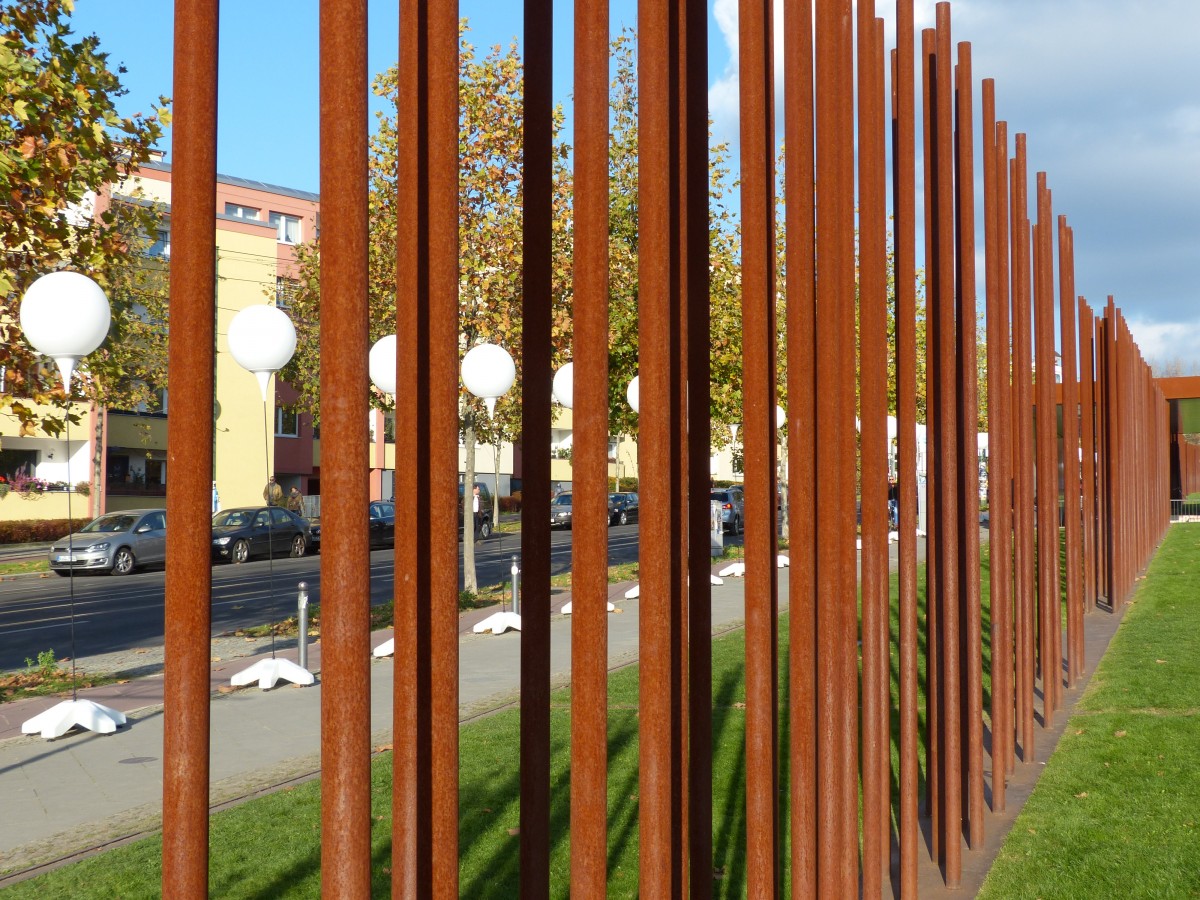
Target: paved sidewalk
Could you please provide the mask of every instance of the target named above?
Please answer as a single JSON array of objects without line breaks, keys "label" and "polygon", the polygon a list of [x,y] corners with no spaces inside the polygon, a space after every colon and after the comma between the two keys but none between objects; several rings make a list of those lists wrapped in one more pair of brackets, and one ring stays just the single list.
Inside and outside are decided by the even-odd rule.
[{"label": "paved sidewalk", "polygon": [[[0,887],[4,876],[160,827],[162,794],[163,680],[160,674],[78,692],[81,696],[128,713],[129,724],[112,735],[74,732],[54,741],[19,734],[21,723],[58,702],[57,697],[0,704],[0,790],[5,814],[0,819]],[[211,673],[211,803],[225,803],[320,772],[320,685],[303,688],[284,683],[265,693],[256,687],[229,690],[229,678],[270,653],[214,662]],[[460,711],[463,719],[515,701],[518,693],[520,636],[513,631],[499,636],[470,634],[470,626],[492,610],[464,614],[460,647]],[[619,611],[609,615],[609,663],[614,666],[637,659],[639,602],[623,598],[630,584],[612,585],[609,597]],[[390,658],[371,662],[372,745],[391,743],[393,668]],[[570,597],[565,591],[552,597],[551,670],[554,683],[566,683],[570,670],[571,618],[557,612]],[[744,580],[728,577],[712,590],[714,631],[729,630],[743,621]],[[320,672],[320,641],[309,646],[309,669]],[[392,635],[388,630],[372,635],[373,648]],[[781,577],[781,606],[786,606],[786,577]],[[278,655],[296,660],[294,645]]]}]

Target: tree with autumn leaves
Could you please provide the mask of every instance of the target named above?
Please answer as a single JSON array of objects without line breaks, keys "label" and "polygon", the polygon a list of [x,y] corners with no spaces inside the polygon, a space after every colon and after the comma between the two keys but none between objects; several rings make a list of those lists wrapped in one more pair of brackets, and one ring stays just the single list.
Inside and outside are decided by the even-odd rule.
[{"label": "tree with autumn leaves", "polygon": [[[167,283],[165,267],[145,255],[155,236],[162,212],[132,196],[114,200],[112,190],[148,159],[169,118],[165,96],[149,113],[121,117],[114,103],[127,92],[94,35],[77,37],[69,25],[74,0],[11,0],[0,7],[0,67],[6,86],[0,98],[0,309],[0,413],[18,420],[20,436],[60,434],[71,399],[91,401],[101,406],[130,409],[153,404],[156,391],[166,385],[166,311]],[[25,290],[39,275],[63,267],[94,278],[108,294],[114,319],[108,340],[86,360],[67,398],[55,370],[30,349],[19,332],[18,307]]]}]

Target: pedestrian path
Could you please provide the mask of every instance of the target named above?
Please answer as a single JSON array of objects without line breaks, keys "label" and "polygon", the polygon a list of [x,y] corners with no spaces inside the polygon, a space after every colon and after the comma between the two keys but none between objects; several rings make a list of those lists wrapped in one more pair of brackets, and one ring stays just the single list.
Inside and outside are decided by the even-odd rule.
[{"label": "pedestrian path", "polygon": [[[162,674],[80,691],[79,696],[126,712],[129,724],[110,736],[75,732],[55,741],[20,734],[21,723],[58,702],[58,698],[25,700],[0,705],[0,797],[4,797],[4,814],[0,819],[0,887],[4,874],[27,869],[159,828],[161,823],[163,764],[163,681]],[[229,689],[229,678],[270,653],[213,662],[212,668],[210,801],[217,805],[316,774],[320,767],[321,684],[305,688],[282,684],[273,690]],[[468,718],[515,701],[519,686],[520,636],[516,633],[474,635],[469,628],[491,610],[479,610],[462,616],[460,646],[460,714]],[[609,667],[637,659],[639,601],[625,599],[626,584],[611,586],[609,598],[618,609],[609,616]],[[372,745],[390,744],[393,680],[391,658],[373,660],[370,671]],[[566,591],[552,597],[551,671],[555,684],[569,680],[572,619],[556,613],[571,597]],[[714,631],[729,630],[743,621],[744,581],[729,577],[712,588]],[[309,669],[320,673],[320,641],[309,646]],[[393,636],[390,630],[372,634],[372,647]],[[294,661],[297,654],[293,646],[278,654]],[[786,578],[781,578],[781,605],[786,605]]]}]

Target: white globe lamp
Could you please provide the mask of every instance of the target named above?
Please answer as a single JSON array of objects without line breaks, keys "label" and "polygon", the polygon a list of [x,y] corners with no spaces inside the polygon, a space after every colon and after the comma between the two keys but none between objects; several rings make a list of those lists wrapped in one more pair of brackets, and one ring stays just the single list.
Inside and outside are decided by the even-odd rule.
[{"label": "white globe lamp", "polygon": [[514,361],[509,353],[497,344],[478,344],[466,353],[462,363],[461,372],[463,383],[470,392],[485,401],[490,417],[494,416],[494,412],[496,400],[507,392],[513,385],[516,374]]},{"label": "white globe lamp", "polygon": [[786,412],[780,405],[776,405],[775,412],[776,428],[780,429],[786,424]]},{"label": "white globe lamp", "polygon": [[69,391],[73,371],[80,360],[98,348],[106,338],[111,320],[110,306],[105,293],[94,280],[78,272],[59,271],[40,276],[26,292],[20,306],[19,315],[21,328],[31,346],[39,353],[54,359],[58,365],[65,390]]},{"label": "white globe lamp", "polygon": [[394,396],[396,392],[397,368],[396,346],[397,338],[396,334],[391,334],[377,340],[369,352],[369,372],[371,380],[379,390],[386,394]]},{"label": "white globe lamp", "polygon": [[628,385],[626,393],[627,400],[630,406],[635,413],[639,413],[639,392],[640,376],[635,376]]},{"label": "white globe lamp", "polygon": [[233,318],[228,331],[229,350],[240,365],[257,376],[264,402],[267,398],[267,387],[270,377],[289,362],[295,351],[297,341],[295,329],[289,317],[275,306],[258,305],[244,308]]},{"label": "white globe lamp", "polygon": [[552,390],[554,399],[563,406],[567,408],[572,408],[573,402],[573,362],[569,362],[560,368],[554,376]]}]

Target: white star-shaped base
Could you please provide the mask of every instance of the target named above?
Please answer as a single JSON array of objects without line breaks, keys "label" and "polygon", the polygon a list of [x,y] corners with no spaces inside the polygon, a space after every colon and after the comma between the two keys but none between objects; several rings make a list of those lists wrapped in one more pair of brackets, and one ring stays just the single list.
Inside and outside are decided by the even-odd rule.
[{"label": "white star-shaped base", "polygon": [[522,630],[521,616],[513,612],[497,612],[473,626],[473,632],[477,634],[489,631],[494,634],[500,634],[511,628],[518,631]]},{"label": "white star-shaped base", "polygon": [[782,555],[777,555],[777,568],[790,567],[790,561],[789,557]]},{"label": "white star-shaped base", "polygon": [[745,562],[735,562],[719,571],[718,575],[722,577],[744,577],[745,573]]},{"label": "white star-shaped base", "polygon": [[315,683],[314,675],[297,664],[282,658],[265,658],[231,677],[231,684],[236,687],[245,686],[257,680],[260,689],[267,690],[275,686],[278,681],[285,680],[298,685],[311,685]]},{"label": "white star-shaped base", "polygon": [[715,575],[710,573],[710,585],[723,585],[723,579]]},{"label": "white star-shaped base", "polygon": [[640,593],[640,583],[635,585],[624,593],[624,597],[627,599],[634,599],[639,597]]},{"label": "white star-shaped base", "polygon": [[389,639],[373,650],[373,656],[376,658],[382,658],[393,655],[395,651],[394,648],[395,644],[394,639]]},{"label": "white star-shaped base", "polygon": [[[560,608],[560,613],[564,615],[572,615],[573,601],[569,601]],[[607,612],[611,613],[615,611],[616,608],[613,603],[607,601]]]},{"label": "white star-shaped base", "polygon": [[43,738],[50,739],[61,737],[76,726],[99,733],[106,734],[113,733],[117,728],[126,724],[126,716],[121,712],[88,700],[75,699],[64,701],[24,722],[22,726],[22,733],[29,734],[40,733]]}]

